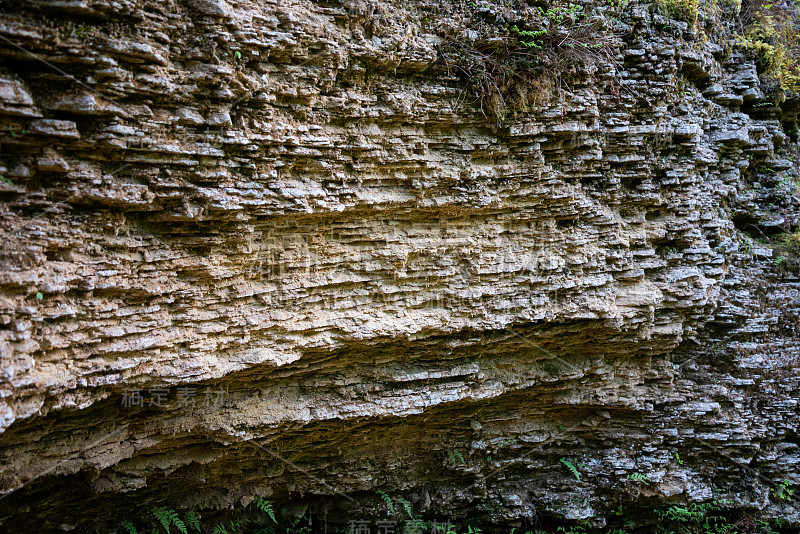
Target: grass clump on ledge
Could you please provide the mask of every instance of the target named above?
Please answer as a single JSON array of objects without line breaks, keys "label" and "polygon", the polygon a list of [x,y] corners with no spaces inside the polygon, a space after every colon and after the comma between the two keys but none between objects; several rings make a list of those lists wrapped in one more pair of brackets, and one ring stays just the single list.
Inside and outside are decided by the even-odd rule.
[{"label": "grass clump on ledge", "polygon": [[739,45],[754,55],[758,64],[760,73],[779,88],[781,94],[786,91],[800,93],[800,23],[800,7],[792,2],[784,3],[754,0],[745,0],[741,6],[740,19],[745,32],[739,38]]},{"label": "grass clump on ledge", "polygon": [[614,37],[602,17],[588,17],[581,4],[556,4],[546,7],[531,7],[522,1],[470,3],[460,13],[461,26],[449,29],[439,50],[441,58],[449,72],[454,73],[466,83],[458,104],[476,104],[484,116],[502,120],[509,112],[525,111],[548,100],[554,91],[559,91],[566,76],[602,62],[613,63]]}]

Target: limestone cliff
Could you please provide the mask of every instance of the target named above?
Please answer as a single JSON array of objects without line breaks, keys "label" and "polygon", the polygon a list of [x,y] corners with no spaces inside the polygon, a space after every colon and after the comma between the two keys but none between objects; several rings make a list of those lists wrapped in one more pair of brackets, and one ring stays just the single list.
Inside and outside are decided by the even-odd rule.
[{"label": "limestone cliff", "polygon": [[526,107],[497,116],[485,112],[465,79],[441,60],[447,34],[472,38],[459,25],[479,15],[492,23],[515,16],[511,7],[423,1],[223,0],[5,0],[0,7],[0,233],[0,492],[0,531],[108,531],[154,505],[213,512],[247,505],[254,494],[336,524],[386,513],[375,489],[406,499],[422,517],[470,517],[499,525],[585,519],[598,528],[619,523],[615,510],[632,510],[643,526],[656,505],[710,501],[718,487],[737,510],[759,511],[796,525],[800,518],[792,500],[777,498],[778,483],[800,484],[798,444],[800,281],[769,246],[771,236],[798,228],[796,98],[776,102],[753,57],[732,43],[736,17],[728,11],[690,23],[668,17],[654,5],[583,6],[613,36],[612,55],[592,65],[580,64]]}]

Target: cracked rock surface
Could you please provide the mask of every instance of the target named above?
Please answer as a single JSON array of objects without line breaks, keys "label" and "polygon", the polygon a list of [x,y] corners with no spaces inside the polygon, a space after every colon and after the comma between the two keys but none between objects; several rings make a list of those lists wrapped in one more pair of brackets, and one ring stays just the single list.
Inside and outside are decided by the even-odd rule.
[{"label": "cracked rock surface", "polygon": [[[0,531],[96,531],[154,503],[209,511],[241,506],[256,494],[344,518],[378,509],[375,488],[407,497],[418,512],[462,516],[477,509],[495,524],[543,515],[612,525],[619,504],[650,510],[661,504],[709,501],[718,487],[741,509],[762,510],[796,525],[800,513],[770,493],[782,479],[800,485],[798,434],[800,278],[777,263],[774,250],[760,238],[798,227],[796,99],[773,105],[750,58],[677,22],[668,29],[655,11],[634,3],[620,18],[614,62],[580,70],[561,92],[523,112],[495,122],[463,99],[463,83],[440,64],[435,26],[454,20],[454,11],[423,2],[81,0],[76,2],[7,0],[0,8],[0,312],[0,492]],[[578,481],[559,459],[579,465]],[[629,479],[635,473],[649,476],[649,486]]]}]

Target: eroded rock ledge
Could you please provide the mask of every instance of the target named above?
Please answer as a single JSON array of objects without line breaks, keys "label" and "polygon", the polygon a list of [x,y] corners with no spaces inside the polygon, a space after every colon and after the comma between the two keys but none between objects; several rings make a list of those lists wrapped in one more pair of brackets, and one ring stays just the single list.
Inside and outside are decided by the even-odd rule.
[{"label": "eroded rock ledge", "polygon": [[[454,20],[454,6],[415,2],[171,2],[86,0],[69,2],[7,0],[0,8],[0,176],[0,264],[0,490],[0,531],[97,530],[156,502],[210,511],[244,504],[256,493],[340,518],[377,509],[376,488],[406,496],[420,513],[477,514],[499,524],[544,515],[611,525],[618,505],[647,510],[664,503],[708,501],[718,487],[742,509],[762,510],[791,522],[800,520],[794,505],[771,497],[769,487],[784,479],[800,485],[797,424],[800,278],[773,263],[770,249],[748,237],[775,227],[796,228],[799,201],[788,184],[797,177],[796,100],[773,106],[749,58],[685,24],[664,25],[650,5],[632,5],[623,13],[615,62],[576,74],[566,89],[528,112],[494,122],[462,100],[463,83],[438,63],[436,24]],[[166,388],[167,406],[123,407],[123,394]],[[559,462],[562,457],[582,464],[580,482]],[[636,472],[653,480],[647,487],[626,478]],[[221,391],[219,402],[204,402],[206,390]],[[182,405],[176,399],[190,389],[199,395]]]}]

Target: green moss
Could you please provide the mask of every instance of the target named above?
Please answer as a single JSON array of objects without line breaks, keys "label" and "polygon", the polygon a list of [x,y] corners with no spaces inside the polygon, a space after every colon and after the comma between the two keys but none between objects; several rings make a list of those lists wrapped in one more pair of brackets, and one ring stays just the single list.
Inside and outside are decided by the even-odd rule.
[{"label": "green moss", "polygon": [[756,4],[750,7],[754,12],[743,35],[739,37],[739,44],[755,56],[759,64],[762,74],[775,81],[780,88],[785,91],[800,92],[800,33],[797,28],[800,23],[800,10],[792,4],[783,9],[777,9],[771,4]]},{"label": "green moss", "polygon": [[656,0],[657,5],[663,10],[668,17],[688,22],[692,27],[696,24],[698,16],[699,0]]},{"label": "green moss", "polygon": [[795,272],[800,272],[800,230],[793,233],[788,233],[782,234],[774,240],[775,246],[775,257],[774,262],[778,265],[788,270]]}]

